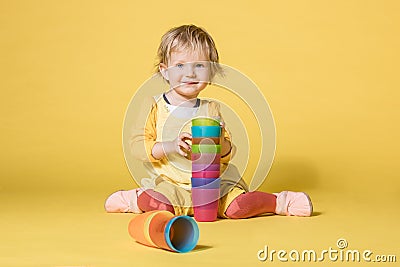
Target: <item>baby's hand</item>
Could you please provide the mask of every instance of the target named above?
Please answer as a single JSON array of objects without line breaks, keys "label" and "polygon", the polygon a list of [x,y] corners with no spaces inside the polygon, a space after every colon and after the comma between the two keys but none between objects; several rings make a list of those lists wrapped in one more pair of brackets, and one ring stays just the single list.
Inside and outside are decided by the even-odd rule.
[{"label": "baby's hand", "polygon": [[225,127],[226,125],[224,121],[219,116],[213,118],[217,120],[220,122],[221,132],[220,140],[221,150],[221,156],[225,156],[229,154],[230,153],[232,149],[232,145],[228,138],[227,140],[225,137],[226,130]]},{"label": "baby's hand", "polygon": [[216,120],[218,121],[219,121],[219,122],[221,129],[221,137],[225,136],[223,135],[225,130],[225,123],[221,118],[220,116],[216,116],[212,118]]},{"label": "baby's hand", "polygon": [[221,128],[225,128],[225,123],[221,118],[220,116],[215,116],[211,118],[214,118],[212,119],[219,121]]},{"label": "baby's hand", "polygon": [[187,152],[191,150],[191,146],[189,144],[184,141],[193,139],[191,134],[186,132],[182,132],[173,142],[175,151],[176,152],[185,157],[187,157]]}]

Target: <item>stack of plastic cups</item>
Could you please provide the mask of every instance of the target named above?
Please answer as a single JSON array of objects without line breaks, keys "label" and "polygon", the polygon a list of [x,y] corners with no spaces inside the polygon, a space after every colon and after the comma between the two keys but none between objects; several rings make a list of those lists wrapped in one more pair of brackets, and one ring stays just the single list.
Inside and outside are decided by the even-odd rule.
[{"label": "stack of plastic cups", "polygon": [[220,164],[221,152],[220,141],[221,129],[219,121],[211,118],[197,118],[192,120],[192,176],[191,180],[192,186],[192,199],[194,211],[194,216],[197,222],[198,221],[208,222],[217,220],[218,206],[218,202],[220,194]]}]

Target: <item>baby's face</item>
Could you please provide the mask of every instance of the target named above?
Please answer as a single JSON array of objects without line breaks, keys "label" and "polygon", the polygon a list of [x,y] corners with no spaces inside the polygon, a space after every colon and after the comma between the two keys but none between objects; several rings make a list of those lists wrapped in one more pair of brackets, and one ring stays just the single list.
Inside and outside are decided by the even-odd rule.
[{"label": "baby's face", "polygon": [[210,63],[206,57],[202,55],[185,51],[181,51],[177,52],[172,52],[168,61],[168,65],[160,64],[160,69],[165,71],[170,84],[170,88],[175,90],[179,94],[187,99],[192,99],[197,97],[201,90],[203,90],[207,85],[210,79]]}]

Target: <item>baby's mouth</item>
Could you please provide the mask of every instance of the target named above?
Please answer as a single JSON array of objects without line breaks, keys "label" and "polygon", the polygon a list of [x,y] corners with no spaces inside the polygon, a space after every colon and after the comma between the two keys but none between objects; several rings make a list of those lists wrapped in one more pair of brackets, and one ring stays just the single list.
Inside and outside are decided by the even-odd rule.
[{"label": "baby's mouth", "polygon": [[190,85],[194,85],[200,83],[198,82],[193,81],[191,82],[185,82],[184,84]]}]

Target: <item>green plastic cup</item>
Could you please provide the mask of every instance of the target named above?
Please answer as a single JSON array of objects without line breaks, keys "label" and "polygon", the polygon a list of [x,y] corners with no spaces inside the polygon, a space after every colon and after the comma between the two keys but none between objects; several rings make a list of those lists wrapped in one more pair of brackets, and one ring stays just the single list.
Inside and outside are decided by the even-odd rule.
[{"label": "green plastic cup", "polygon": [[192,153],[221,153],[221,145],[199,145],[193,144],[192,147]]},{"label": "green plastic cup", "polygon": [[220,122],[217,120],[212,118],[202,117],[203,118],[198,118],[192,119],[192,126],[220,126]]}]

